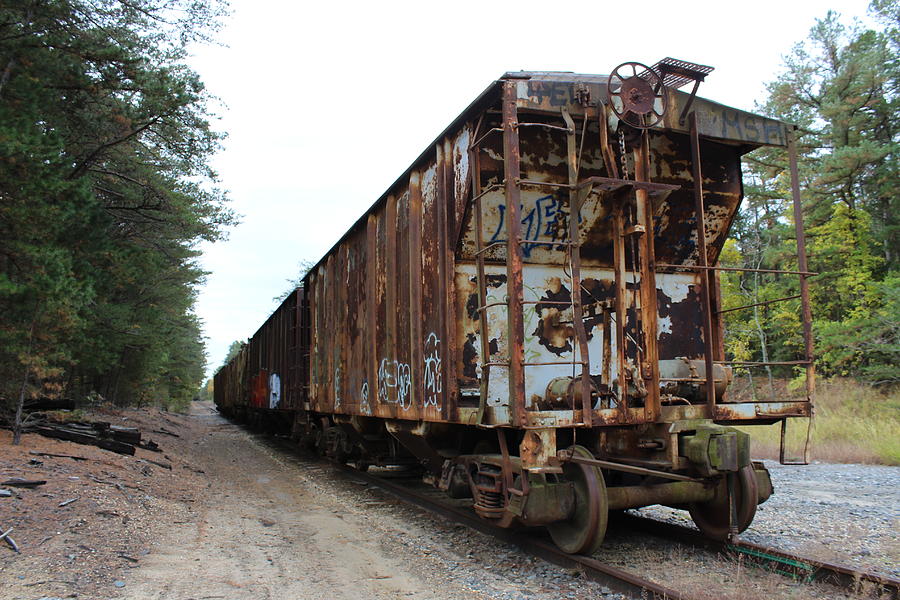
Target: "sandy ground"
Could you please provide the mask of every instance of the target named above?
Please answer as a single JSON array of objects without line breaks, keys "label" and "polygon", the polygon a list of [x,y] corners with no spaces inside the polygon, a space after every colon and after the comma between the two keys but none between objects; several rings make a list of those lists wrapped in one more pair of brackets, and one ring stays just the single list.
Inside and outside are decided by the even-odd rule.
[{"label": "sandy ground", "polygon": [[[324,461],[285,450],[285,444],[250,433],[220,417],[210,404],[193,404],[190,415],[181,416],[149,410],[104,415],[104,420],[137,426],[163,446],[163,454],[141,451],[134,458],[29,434],[18,448],[10,446],[7,432],[0,431],[0,477],[46,478],[47,485],[0,499],[0,529],[12,526],[22,554],[14,554],[0,544],[0,600],[79,599],[255,600],[262,599],[403,598],[533,600],[614,598],[609,589],[525,554],[515,548],[408,506],[382,491],[341,476]],[[705,600],[728,598],[775,600],[869,597],[843,594],[832,588],[812,586],[753,570],[703,552],[694,552],[642,535],[612,529],[598,557]],[[896,471],[835,465],[819,475],[831,480],[845,470],[874,488],[863,488],[859,479],[848,480],[837,497],[848,497],[847,488],[882,498],[896,480]],[[799,502],[817,502],[816,507],[797,506],[797,513],[822,516],[822,498],[804,487],[807,478],[785,472],[784,501],[789,508]],[[828,514],[835,523],[851,523],[853,503],[836,501]],[[802,538],[823,538],[826,528],[791,517]],[[33,456],[37,451],[82,455],[85,461]],[[877,551],[896,547],[865,536],[855,536]],[[785,529],[778,524],[761,528],[781,540]],[[152,431],[164,428],[179,435],[161,437]],[[148,460],[167,461],[173,469],[161,468]],[[884,510],[894,512],[896,504],[885,501]],[[897,541],[892,530],[884,538]]]},{"label": "sandy ground", "polygon": [[[194,405],[194,417],[207,428],[193,458],[204,467],[211,484],[202,507],[195,515],[195,521],[161,539],[140,570],[134,572],[122,597],[163,599],[248,598],[258,599],[281,598],[331,599],[336,598],[437,598],[466,597],[465,591],[438,587],[406,569],[403,563],[385,552],[367,521],[334,500],[310,488],[303,473],[235,426],[224,421],[206,405]],[[177,570],[188,576],[172,577]]]}]

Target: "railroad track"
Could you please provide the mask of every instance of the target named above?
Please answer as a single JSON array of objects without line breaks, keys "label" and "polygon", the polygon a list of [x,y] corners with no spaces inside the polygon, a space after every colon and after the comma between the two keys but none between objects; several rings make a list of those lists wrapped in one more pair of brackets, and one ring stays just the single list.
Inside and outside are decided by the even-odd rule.
[{"label": "railroad track", "polygon": [[[565,554],[550,542],[523,531],[515,531],[494,526],[466,509],[450,505],[432,495],[412,488],[397,481],[344,466],[337,470],[350,478],[366,482],[404,501],[519,547],[531,554],[565,568],[580,568],[587,579],[601,583],[615,591],[635,598],[661,600],[689,600],[689,596],[624,570],[603,563],[591,557]],[[867,590],[876,597],[896,600],[900,591],[900,580],[746,542],[728,543],[712,540],[692,529],[652,519],[625,514],[621,522],[625,527],[657,537],[724,554],[738,555],[742,561],[803,582],[824,582],[852,592]]]},{"label": "railroad track", "polygon": [[[429,512],[517,546],[530,554],[567,569],[579,569],[586,579],[598,582],[616,592],[643,600],[692,600],[690,596],[619,568],[611,566],[588,556],[565,554],[550,541],[543,539],[526,530],[519,531],[497,527],[479,517],[466,507],[452,505],[444,495],[429,487],[420,489],[405,484],[409,479],[388,478],[299,452],[295,445],[276,438],[265,439],[298,458],[313,459],[334,468],[335,472],[349,479],[367,483],[405,502],[419,507]],[[713,540],[690,528],[625,513],[618,521],[623,527],[659,538],[718,553],[740,557],[742,561],[802,582],[823,582],[853,593],[866,589],[874,598],[897,600],[900,596],[900,580],[746,542],[729,543]]]},{"label": "railroad track", "polygon": [[873,573],[858,570],[796,554],[744,541],[733,543],[721,542],[706,537],[693,529],[670,523],[629,514],[624,514],[621,521],[624,527],[651,535],[681,542],[696,547],[704,548],[721,553],[730,553],[742,557],[745,563],[751,563],[771,571],[805,582],[818,581],[835,585],[847,590],[860,591],[864,588],[869,588],[881,598],[897,599],[900,594],[900,580]]},{"label": "railroad track", "polygon": [[636,598],[658,600],[690,600],[690,597],[629,572],[605,564],[587,556],[565,554],[552,543],[522,532],[497,527],[482,519],[469,510],[449,505],[438,500],[429,494],[425,494],[392,480],[344,466],[340,468],[340,472],[353,479],[366,482],[400,499],[437,515],[465,525],[471,528],[519,547],[528,553],[565,568],[577,568],[583,571],[585,578],[601,583],[614,591]]}]

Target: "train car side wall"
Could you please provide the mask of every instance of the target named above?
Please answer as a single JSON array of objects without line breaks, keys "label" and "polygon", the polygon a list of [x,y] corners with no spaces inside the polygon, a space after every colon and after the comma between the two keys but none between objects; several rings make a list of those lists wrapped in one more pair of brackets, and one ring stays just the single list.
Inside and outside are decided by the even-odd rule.
[{"label": "train car side wall", "polygon": [[469,191],[469,161],[467,152],[473,126],[467,122],[435,145],[429,159],[411,173],[408,180],[392,189],[386,202],[375,208],[306,278],[311,314],[310,407],[316,411],[432,421],[456,420],[455,329],[456,318],[453,287],[454,253]]},{"label": "train car side wall", "polygon": [[250,400],[250,405],[256,409],[279,410],[288,410],[298,408],[300,397],[300,375],[298,367],[300,363],[300,327],[298,307],[302,302],[303,288],[291,292],[250,340],[248,365]]}]

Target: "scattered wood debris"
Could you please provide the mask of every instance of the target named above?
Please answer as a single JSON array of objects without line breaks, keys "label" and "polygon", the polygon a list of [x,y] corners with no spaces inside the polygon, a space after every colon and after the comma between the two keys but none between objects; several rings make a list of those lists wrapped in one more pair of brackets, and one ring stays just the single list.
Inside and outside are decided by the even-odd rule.
[{"label": "scattered wood debris", "polygon": [[152,440],[149,439],[140,443],[137,447],[154,452],[162,452],[158,444]]},{"label": "scattered wood debris", "polygon": [[75,455],[51,453],[35,451],[29,451],[29,454],[37,456],[53,457],[58,458],[69,458],[78,461],[84,461],[91,460],[86,457],[79,456]]},{"label": "scattered wood debris", "polygon": [[9,529],[2,533],[0,533],[0,540],[4,540],[13,550],[14,552],[18,553],[20,552],[17,544],[9,535],[13,530],[13,528],[9,528]]},{"label": "scattered wood debris", "polygon": [[47,424],[34,427],[33,431],[47,437],[62,439],[88,445],[92,445],[121,454],[135,455],[135,444],[125,441],[121,441],[116,437],[125,437],[129,439],[134,439],[133,435],[119,436],[110,428],[108,423],[95,423],[91,424],[75,423],[67,423],[63,425]]},{"label": "scattered wood debris", "polygon": [[22,478],[14,477],[0,483],[0,485],[15,487],[27,488],[32,489],[41,485],[45,485],[48,481],[44,480],[27,480]]},{"label": "scattered wood debris", "polygon": [[144,459],[140,459],[143,461],[160,467],[169,470],[173,469],[172,464],[160,461],[157,461],[147,458]]},{"label": "scattered wood debris", "polygon": [[163,427],[161,427],[158,429],[151,430],[155,433],[163,434],[166,435],[178,438],[180,437],[180,435],[169,430]]},{"label": "scattered wood debris", "polygon": [[40,399],[28,400],[25,401],[23,407],[24,411],[65,410],[72,410],[76,408],[75,400],[70,398],[64,399],[38,398]]},{"label": "scattered wood debris", "polygon": [[[156,452],[161,452],[159,445],[152,440],[142,440],[142,431],[138,428],[112,425],[107,422],[74,422],[58,423],[43,419],[26,428],[25,432],[34,432],[46,437],[75,442],[80,444],[96,446],[106,450],[126,455],[134,456],[137,447]],[[32,452],[33,455],[66,458],[70,458],[74,460],[89,460],[84,457],[73,455],[36,452]],[[158,432],[177,437],[179,436],[166,430]]]}]

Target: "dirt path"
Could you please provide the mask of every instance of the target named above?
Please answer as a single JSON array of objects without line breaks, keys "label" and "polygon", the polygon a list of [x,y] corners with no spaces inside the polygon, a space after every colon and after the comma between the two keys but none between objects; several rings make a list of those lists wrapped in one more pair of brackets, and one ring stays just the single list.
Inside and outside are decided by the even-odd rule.
[{"label": "dirt path", "polygon": [[153,547],[140,568],[131,573],[122,592],[125,598],[181,599],[230,598],[252,599],[415,598],[471,597],[470,590],[448,588],[407,569],[402,560],[388,554],[364,513],[342,504],[317,487],[304,472],[242,430],[219,417],[209,405],[194,403],[192,417],[199,425],[192,463],[206,472],[209,488],[201,497],[194,522],[177,524]]},{"label": "dirt path", "polygon": [[[284,443],[252,434],[221,418],[210,405],[194,403],[189,417],[147,409],[98,414],[104,420],[136,426],[161,442],[161,452],[139,451],[136,456],[122,456],[94,448],[27,434],[21,446],[9,446],[7,433],[0,430],[0,476],[48,480],[46,485],[0,497],[0,525],[14,527],[21,555],[0,546],[0,600],[35,600],[39,598],[209,600],[373,598],[539,600],[612,598],[610,590],[483,535],[400,502],[378,488],[345,478],[324,461],[291,453]],[[798,472],[777,471],[781,495],[760,508],[784,517],[773,521],[758,517],[754,532],[779,545],[794,531],[800,539],[829,541],[845,549],[851,541],[880,561],[884,552],[896,554],[896,535],[887,527],[897,519],[889,501],[896,487],[896,469],[850,465],[821,465]],[[734,598],[761,600],[845,598],[837,589],[804,586],[776,575],[747,570],[732,561],[682,549],[648,536],[612,528],[597,558],[646,575],[701,598]],[[837,482],[833,506],[823,507],[822,487],[816,481]],[[848,524],[849,541],[818,521]],[[861,519],[875,531],[860,537],[850,526]],[[841,500],[861,495],[869,499],[851,504]],[[81,455],[78,461],[58,456]]]}]

